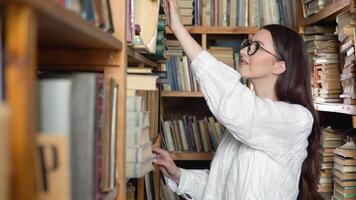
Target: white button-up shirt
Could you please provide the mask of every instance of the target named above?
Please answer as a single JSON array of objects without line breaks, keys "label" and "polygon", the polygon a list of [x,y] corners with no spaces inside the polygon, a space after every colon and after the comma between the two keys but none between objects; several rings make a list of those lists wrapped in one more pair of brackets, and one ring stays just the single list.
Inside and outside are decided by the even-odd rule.
[{"label": "white button-up shirt", "polygon": [[302,164],[307,156],[308,137],[312,131],[313,118],[309,110],[300,105],[260,98],[252,91],[240,82],[240,74],[228,66],[218,61],[207,52],[203,51],[193,61],[191,65],[194,74],[199,82],[203,94],[210,109],[219,122],[227,128],[228,132],[224,136],[214,156],[209,170],[188,170],[182,169],[181,179],[178,185],[170,179],[167,179],[169,187],[178,194],[196,200],[296,200],[299,192],[298,187]]}]

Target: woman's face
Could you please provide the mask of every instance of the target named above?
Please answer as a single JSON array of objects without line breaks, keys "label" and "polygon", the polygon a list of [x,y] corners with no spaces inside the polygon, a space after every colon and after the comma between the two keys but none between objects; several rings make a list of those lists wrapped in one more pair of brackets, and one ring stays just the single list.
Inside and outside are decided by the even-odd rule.
[{"label": "woman's face", "polygon": [[[257,79],[264,78],[276,73],[276,68],[278,63],[278,59],[274,56],[278,57],[274,49],[272,37],[269,31],[261,29],[251,38],[252,44],[253,42],[255,46],[257,41],[259,46],[258,50],[252,55],[248,55],[248,46],[240,50],[240,73],[242,77],[250,79]],[[250,47],[250,54],[253,48],[253,44]]]}]

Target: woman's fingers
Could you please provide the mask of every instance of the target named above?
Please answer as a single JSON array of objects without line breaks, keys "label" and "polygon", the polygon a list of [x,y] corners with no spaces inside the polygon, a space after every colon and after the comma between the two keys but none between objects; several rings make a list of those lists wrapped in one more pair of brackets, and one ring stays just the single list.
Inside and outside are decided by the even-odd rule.
[{"label": "woman's fingers", "polygon": [[158,155],[163,158],[163,159],[172,160],[169,153],[167,151],[163,150],[160,148],[152,147],[153,154],[154,153]]}]

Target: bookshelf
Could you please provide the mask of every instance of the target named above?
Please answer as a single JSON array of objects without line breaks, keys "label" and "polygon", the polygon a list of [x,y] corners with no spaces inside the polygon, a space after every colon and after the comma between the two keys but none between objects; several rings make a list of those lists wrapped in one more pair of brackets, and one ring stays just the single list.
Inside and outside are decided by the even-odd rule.
[{"label": "bookshelf", "polygon": [[350,115],[355,116],[356,116],[356,106],[352,105],[339,104],[325,103],[314,103],[316,110],[326,112],[341,113]]},{"label": "bookshelf", "polygon": [[[186,30],[187,29],[189,33],[194,34],[224,34],[222,35],[231,34],[238,34],[242,35],[249,34],[253,34],[257,32],[259,28],[255,27],[240,27],[232,26],[227,27],[217,26],[186,26]],[[166,33],[169,34],[173,34],[172,30],[168,27],[166,29]]]},{"label": "bookshelf", "polygon": [[127,49],[128,61],[129,63],[133,63],[146,65],[156,68],[160,67],[158,63],[147,58],[141,54],[132,49],[133,48],[128,47]]},{"label": "bookshelf", "polygon": [[11,162],[10,199],[26,199],[33,200],[38,199],[39,194],[38,187],[38,161],[36,140],[37,134],[37,109],[36,96],[37,69],[43,69],[58,70],[62,71],[69,70],[98,71],[103,73],[105,78],[113,78],[119,83],[117,116],[117,150],[116,154],[117,168],[117,177],[116,182],[117,192],[116,199],[126,199],[125,160],[124,146],[126,78],[127,57],[126,36],[125,26],[126,22],[126,0],[110,0],[113,24],[116,30],[113,34],[105,32],[89,23],[73,12],[63,8],[54,1],[28,0],[5,0],[0,2],[4,9],[4,49],[7,53],[5,58],[6,96],[5,102],[11,108],[12,120],[10,125],[9,148]]},{"label": "bookshelf", "polygon": [[[326,127],[330,126],[336,129],[337,126],[340,130],[347,129],[351,130],[356,128],[356,105],[349,105],[341,103],[320,103],[315,101],[314,104],[315,109],[319,112],[321,125]],[[350,11],[354,14],[354,6],[356,2],[353,0],[337,0],[339,1],[334,1],[323,8],[317,13],[303,19],[302,1],[298,1],[298,21],[297,23],[299,30],[303,30],[307,26],[323,25],[335,27],[336,23],[337,16],[346,11]],[[327,161],[327,155],[323,155],[321,167],[321,176],[325,179],[331,179],[331,188],[326,187],[328,184],[323,183],[321,177],[318,189],[325,199],[334,199],[340,197],[339,192],[340,188],[341,188],[335,180],[339,178],[336,172],[335,165],[335,161],[331,162]],[[336,53],[340,56],[337,70],[341,71],[336,75],[343,74],[345,56],[338,47]],[[326,129],[322,129],[323,135],[321,138],[321,147],[324,151],[331,146],[325,146]],[[353,136],[348,136],[348,139],[345,139],[345,133],[337,133],[340,138],[342,134],[341,145],[346,141],[355,141]],[[339,33],[344,33],[336,31],[337,39],[337,45],[341,45]],[[332,174],[325,173],[328,169],[333,170]],[[340,89],[343,94],[345,85]],[[336,157],[335,153],[331,154],[331,158]],[[318,78],[320,70],[314,76]],[[326,165],[331,163],[331,167],[327,168]],[[318,94],[318,98],[322,95]],[[350,48],[354,48],[352,45]],[[322,47],[320,51],[323,51]],[[328,82],[327,78],[325,82]],[[324,87],[321,83],[322,88]],[[350,62],[354,62],[354,60]],[[337,98],[339,98],[338,94]]]},{"label": "bookshelf", "polygon": [[53,47],[57,48],[61,47],[66,48],[74,48],[78,49],[82,48],[99,49],[105,49],[118,50],[122,48],[122,43],[120,40],[109,33],[104,32],[84,20],[77,14],[60,6],[59,4],[54,1],[28,0],[16,0],[12,3],[19,3],[25,6],[25,4],[35,10],[38,21],[37,23],[38,27],[39,39],[40,44],[49,47]]},{"label": "bookshelf", "polygon": [[[332,4],[328,5],[323,9],[319,12],[307,18],[303,19],[302,16],[303,15],[300,15],[298,25],[301,26],[305,26],[315,24],[320,22],[331,21],[335,21],[336,15],[340,14],[343,11],[348,9],[350,5],[350,0],[337,0],[336,2],[335,0]],[[301,5],[298,7],[301,8]]]},{"label": "bookshelf", "polygon": [[178,91],[162,91],[161,93],[161,97],[169,98],[172,97],[183,97],[181,98],[188,97],[196,97],[198,98],[203,97],[203,96],[201,92],[194,92]]},{"label": "bookshelf", "polygon": [[198,161],[208,161],[212,160],[214,154],[210,152],[188,152],[190,153],[182,152],[171,152],[170,154],[173,160],[178,161],[193,161],[191,160]]}]

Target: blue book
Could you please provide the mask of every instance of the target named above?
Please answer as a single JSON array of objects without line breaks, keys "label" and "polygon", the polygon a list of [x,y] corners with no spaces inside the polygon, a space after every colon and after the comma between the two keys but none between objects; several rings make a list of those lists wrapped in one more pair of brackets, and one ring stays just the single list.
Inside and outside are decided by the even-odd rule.
[{"label": "blue book", "polygon": [[92,0],[84,0],[84,4],[85,16],[86,20],[90,22],[94,23],[95,19],[95,16],[93,6]]}]

